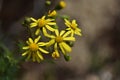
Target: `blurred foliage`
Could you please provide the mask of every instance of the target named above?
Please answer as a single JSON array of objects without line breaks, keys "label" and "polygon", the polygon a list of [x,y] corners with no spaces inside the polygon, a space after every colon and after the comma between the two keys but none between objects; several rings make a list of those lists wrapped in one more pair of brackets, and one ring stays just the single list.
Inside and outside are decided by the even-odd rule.
[{"label": "blurred foliage", "polygon": [[4,44],[0,43],[0,80],[16,80],[18,74],[17,74],[19,70],[18,60],[14,58],[14,55]]}]

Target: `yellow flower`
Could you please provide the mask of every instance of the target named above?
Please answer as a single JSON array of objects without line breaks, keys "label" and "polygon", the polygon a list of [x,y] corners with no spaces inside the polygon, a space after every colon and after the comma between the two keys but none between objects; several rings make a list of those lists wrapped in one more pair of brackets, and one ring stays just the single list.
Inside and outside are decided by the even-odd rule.
[{"label": "yellow flower", "polygon": [[54,45],[54,51],[56,52],[53,52],[52,57],[56,57],[54,58],[59,57],[58,49],[60,48],[60,49],[64,55],[68,52],[71,52],[71,47],[65,42],[68,41],[75,41],[75,38],[70,36],[68,36],[72,33],[69,31],[67,32],[63,30],[59,33],[59,30],[55,30],[55,35],[50,35],[46,33],[46,37],[48,37],[52,39],[49,41],[47,46],[50,47],[48,46]]},{"label": "yellow flower", "polygon": [[24,50],[26,50],[23,54],[22,52],[22,56],[24,56],[28,55],[27,60],[31,58],[32,58],[32,61],[35,62],[35,61],[39,62],[44,59],[42,55],[42,53],[48,54],[49,52],[45,50],[42,48],[40,47],[43,46],[44,46],[48,43],[41,42],[37,42],[40,40],[40,36],[38,37],[34,40],[33,41],[30,37],[28,40],[27,42],[26,40],[26,42],[28,46],[23,47]]},{"label": "yellow flower", "polygon": [[54,9],[51,13],[51,11],[48,12],[48,16],[50,17],[54,17],[58,14],[57,13]]},{"label": "yellow flower", "polygon": [[77,25],[76,20],[72,20],[72,22],[71,22],[66,19],[64,19],[65,21],[65,25],[69,28],[65,29],[71,31],[72,36],[75,34],[81,36],[82,36],[81,31],[82,30],[78,28],[78,23]]},{"label": "yellow flower", "polygon": [[66,5],[65,1],[61,1],[60,0],[59,5],[61,8],[65,8],[66,6]]},{"label": "yellow flower", "polygon": [[37,35],[39,35],[40,31],[41,28],[42,30],[43,32],[43,28],[47,28],[48,30],[53,31],[56,29],[50,26],[53,26],[57,24],[54,22],[56,20],[52,19],[46,19],[45,20],[46,16],[43,16],[43,17],[37,20],[33,18],[30,19],[33,21],[30,25],[31,28],[36,27],[37,29],[35,33]]},{"label": "yellow flower", "polygon": [[56,50],[52,53],[52,57],[55,59],[59,58],[60,57],[60,53],[59,55],[58,50]]}]

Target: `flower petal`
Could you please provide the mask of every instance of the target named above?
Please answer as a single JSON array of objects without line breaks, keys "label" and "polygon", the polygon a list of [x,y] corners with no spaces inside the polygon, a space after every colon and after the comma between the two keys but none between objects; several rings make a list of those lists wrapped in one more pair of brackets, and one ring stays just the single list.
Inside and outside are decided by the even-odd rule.
[{"label": "flower petal", "polygon": [[56,51],[57,49],[57,43],[55,43],[54,48]]},{"label": "flower petal", "polygon": [[75,31],[75,35],[76,34],[80,36],[82,36],[82,35],[79,31]]},{"label": "flower petal", "polygon": [[53,31],[51,32],[55,31],[55,29],[48,25],[46,25],[46,28],[51,31]]},{"label": "flower petal", "polygon": [[36,59],[35,54],[34,52],[32,55],[32,59],[34,63],[36,61],[35,57]]},{"label": "flower petal", "polygon": [[65,32],[63,29],[60,33],[60,36],[62,36]]},{"label": "flower petal", "polygon": [[59,36],[59,30],[57,28],[55,31],[56,36]]},{"label": "flower petal", "polygon": [[76,24],[76,20],[72,20],[72,24]]},{"label": "flower petal", "polygon": [[33,43],[33,42],[32,38],[29,38],[29,42],[32,43]]},{"label": "flower petal", "polygon": [[39,51],[37,51],[38,58],[39,57],[42,61],[44,58],[43,57]]},{"label": "flower petal", "polygon": [[40,29],[38,28],[35,33],[35,35],[39,35],[40,31]]},{"label": "flower petal", "polygon": [[21,49],[29,49],[29,46],[26,46]]},{"label": "flower petal", "polygon": [[59,46],[63,54],[65,55],[66,53],[61,43],[59,43]]},{"label": "flower petal", "polygon": [[81,29],[77,28],[76,29],[76,30],[81,32]]},{"label": "flower petal", "polygon": [[39,48],[40,51],[44,53],[48,54],[49,52],[41,48]]},{"label": "flower petal", "polygon": [[37,21],[37,20],[31,17],[30,19],[35,22]]},{"label": "flower petal", "polygon": [[66,36],[70,35],[71,31],[67,31],[63,36],[63,38],[68,37]]},{"label": "flower petal", "polygon": [[68,41],[75,41],[75,38],[73,37],[66,37],[64,38],[63,39],[63,40]]},{"label": "flower petal", "polygon": [[22,53],[22,56],[24,56],[28,54],[29,52],[30,51],[25,51],[27,52]]},{"label": "flower petal", "polygon": [[40,62],[40,60],[38,56],[36,54],[36,59],[39,64]]},{"label": "flower petal", "polygon": [[46,16],[44,16],[40,19],[45,19]]},{"label": "flower petal", "polygon": [[63,19],[65,20],[65,23],[70,24],[71,24],[70,21],[66,20],[68,19]]},{"label": "flower petal", "polygon": [[52,53],[52,57],[55,59],[59,57],[60,57],[60,53],[59,55],[58,50],[56,50]]},{"label": "flower petal", "polygon": [[38,45],[41,46],[45,46],[49,43],[47,42],[48,43],[43,42],[39,42]]},{"label": "flower petal", "polygon": [[48,47],[55,43],[55,39],[52,39],[48,42],[47,47]]},{"label": "flower petal", "polygon": [[30,51],[26,60],[29,60],[31,56],[32,53]]},{"label": "flower petal", "polygon": [[35,23],[32,23],[30,24],[30,28],[36,27],[37,25],[37,23],[33,22]]},{"label": "flower petal", "polygon": [[36,44],[38,42],[41,36],[38,36],[34,41]]},{"label": "flower petal", "polygon": [[56,25],[56,23],[54,22],[50,22],[46,24],[50,25]]},{"label": "flower petal", "polygon": [[71,47],[67,44],[64,42],[60,43],[62,44],[62,46],[66,52],[71,52]]},{"label": "flower petal", "polygon": [[55,36],[48,34],[45,28],[43,27],[42,29],[44,36],[51,38],[55,38]]}]

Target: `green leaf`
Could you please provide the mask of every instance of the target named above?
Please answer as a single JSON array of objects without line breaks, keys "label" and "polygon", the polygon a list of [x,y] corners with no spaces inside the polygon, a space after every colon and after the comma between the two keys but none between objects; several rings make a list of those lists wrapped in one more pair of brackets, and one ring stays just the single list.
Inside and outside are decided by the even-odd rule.
[{"label": "green leaf", "polygon": [[64,58],[66,61],[70,61],[71,59],[71,58],[67,53],[65,56],[64,54]]}]

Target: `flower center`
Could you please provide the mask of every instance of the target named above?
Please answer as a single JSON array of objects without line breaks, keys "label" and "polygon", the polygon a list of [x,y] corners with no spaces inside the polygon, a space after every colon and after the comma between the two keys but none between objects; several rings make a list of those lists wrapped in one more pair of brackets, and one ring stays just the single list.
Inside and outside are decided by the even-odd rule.
[{"label": "flower center", "polygon": [[33,51],[37,51],[39,47],[38,46],[37,44],[33,43],[29,45],[30,50]]},{"label": "flower center", "polygon": [[56,42],[60,43],[61,41],[62,43],[63,39],[61,36],[57,36],[55,40],[56,40]]},{"label": "flower center", "polygon": [[40,19],[38,25],[40,27],[42,27],[46,25],[46,20],[42,19]]},{"label": "flower center", "polygon": [[76,24],[71,24],[71,28],[75,30],[76,28]]}]

